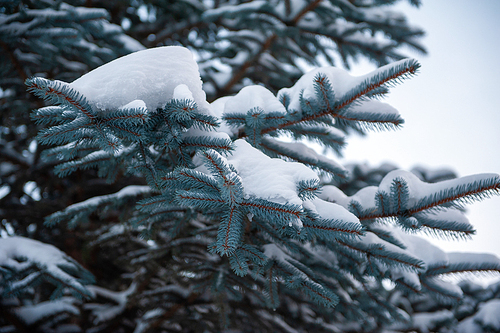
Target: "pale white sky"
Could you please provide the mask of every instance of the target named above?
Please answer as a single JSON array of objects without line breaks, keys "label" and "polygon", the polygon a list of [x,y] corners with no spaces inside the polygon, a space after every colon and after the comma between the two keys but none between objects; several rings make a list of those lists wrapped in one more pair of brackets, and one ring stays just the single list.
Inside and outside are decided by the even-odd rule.
[{"label": "pale white sky", "polygon": [[[423,28],[428,33],[423,41],[429,52],[427,56],[412,54],[423,65],[418,75],[391,90],[391,94],[385,101],[397,108],[407,123],[398,131],[370,133],[366,138],[350,137],[343,162],[347,161],[368,162],[372,167],[388,161],[407,169],[419,164],[430,168],[449,167],[462,176],[478,173],[500,173],[500,67],[498,63],[500,56],[500,1],[490,0],[424,0],[420,10],[406,5],[399,6],[409,16],[410,22]],[[468,216],[478,233],[469,241],[432,241],[447,251],[478,252],[493,253],[500,257],[500,195],[469,206]],[[356,75],[370,71],[371,67],[363,62],[354,68]]]}]

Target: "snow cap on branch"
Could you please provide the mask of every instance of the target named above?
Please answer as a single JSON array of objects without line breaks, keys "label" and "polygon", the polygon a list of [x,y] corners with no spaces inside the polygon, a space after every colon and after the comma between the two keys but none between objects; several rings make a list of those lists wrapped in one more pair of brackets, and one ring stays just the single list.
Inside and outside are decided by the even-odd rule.
[{"label": "snow cap on branch", "polygon": [[302,180],[318,179],[317,174],[309,168],[299,163],[293,162],[289,162],[279,159],[268,157],[258,150],[254,148],[244,140],[238,140],[234,143],[235,149],[232,155],[228,157],[228,161],[235,167],[242,179],[246,195],[253,196],[282,204],[286,203],[290,204],[301,205],[302,201],[297,194],[297,183]]},{"label": "snow cap on branch", "polygon": [[182,85],[183,96],[187,95],[186,88],[190,91],[199,109],[205,110],[209,108],[205,93],[202,89],[202,83],[197,65],[191,53],[187,48],[176,46],[166,46],[139,51],[120,58],[106,64],[84,75],[70,84],[70,87],[75,89],[85,96],[91,104],[102,109],[116,109],[135,100],[143,100],[150,112],[159,107],[163,107],[168,101],[174,97],[174,92],[177,86]]},{"label": "snow cap on branch", "polygon": [[[14,237],[0,238],[0,267],[4,272],[8,270],[15,274],[12,280],[8,279],[0,282],[9,284],[3,291],[7,293],[14,293],[25,288],[37,283],[40,278],[44,278],[56,285],[59,289],[64,288],[68,288],[75,294],[82,297],[93,297],[92,293],[83,285],[94,282],[93,276],[74,260],[55,247],[35,240],[17,236]],[[30,268],[36,268],[35,272],[30,272]]]},{"label": "snow cap on branch", "polygon": [[246,114],[249,109],[258,108],[262,113],[277,112],[286,112],[285,108],[276,97],[273,93],[264,87],[255,85],[242,88],[234,97],[232,97],[225,102],[224,113],[239,113]]}]

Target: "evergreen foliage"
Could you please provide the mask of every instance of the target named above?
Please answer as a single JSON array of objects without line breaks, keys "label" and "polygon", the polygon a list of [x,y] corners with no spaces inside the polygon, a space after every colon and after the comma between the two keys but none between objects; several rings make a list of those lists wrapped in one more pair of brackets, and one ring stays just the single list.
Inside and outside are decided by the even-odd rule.
[{"label": "evergreen foliage", "polygon": [[[148,47],[168,45],[182,45],[196,51],[199,56],[200,71],[210,100],[238,92],[244,86],[261,83],[274,93],[283,87],[292,85],[304,72],[294,59],[299,58],[313,66],[342,63],[349,67],[356,58],[365,57],[380,66],[405,57],[399,49],[403,45],[424,53],[425,49],[418,40],[423,34],[422,30],[408,23],[404,14],[389,9],[394,1],[277,1],[214,1],[176,1],[172,2],[144,1],[125,2],[93,0],[92,5],[102,7],[113,13],[112,23],[124,23],[125,32]],[[409,1],[413,6],[418,6],[421,1]],[[81,4],[85,1],[74,1]]]},{"label": "evergreen foliage", "polygon": [[[47,102],[33,107],[30,119],[40,127],[38,135],[6,144],[0,150],[9,160],[2,169],[2,183],[9,184],[10,194],[0,200],[31,208],[36,198],[23,199],[16,187],[28,184],[20,169],[53,179],[50,168],[63,180],[50,180],[43,194],[59,204],[44,211],[44,225],[8,216],[1,222],[15,234],[42,239],[65,250],[20,236],[0,238],[1,329],[5,331],[82,332],[221,332],[345,332],[459,330],[489,331],[500,327],[490,314],[500,311],[497,284],[484,289],[465,282],[457,286],[442,277],[450,275],[500,272],[500,260],[492,255],[445,253],[418,235],[424,232],[437,237],[469,238],[475,231],[464,215],[464,205],[499,193],[500,175],[486,174],[456,178],[455,174],[418,169],[408,172],[387,165],[372,171],[365,166],[345,166],[309,148],[302,139],[317,141],[327,151],[340,154],[349,134],[399,128],[404,121],[397,110],[379,100],[389,89],[418,73],[419,62],[403,58],[396,49],[404,44],[423,50],[416,39],[423,32],[408,25],[403,17],[382,9],[393,1],[331,1],[175,2],[102,2],[107,9],[81,8],[77,0],[69,3],[44,1],[35,4],[18,1],[2,6],[1,40],[8,77],[22,78],[29,92]],[[327,65],[304,74],[295,59],[319,66],[322,56],[331,66],[338,55],[345,65],[362,54],[382,67],[361,77],[352,77],[344,70]],[[192,50],[176,46],[145,49],[103,65],[71,83],[67,83],[89,69],[142,47],[108,19],[125,27],[125,31],[145,45],[183,44]],[[72,186],[86,187],[90,179],[102,187],[98,192],[82,188],[83,198],[61,200],[61,192]],[[10,92],[1,85],[9,113],[17,110],[8,105],[24,98],[18,85]],[[76,244],[78,264],[62,241],[68,234],[86,244]],[[69,59],[80,65],[73,72],[51,72]],[[22,51],[39,60],[31,65],[23,63]],[[21,153],[31,141],[43,145]]]}]

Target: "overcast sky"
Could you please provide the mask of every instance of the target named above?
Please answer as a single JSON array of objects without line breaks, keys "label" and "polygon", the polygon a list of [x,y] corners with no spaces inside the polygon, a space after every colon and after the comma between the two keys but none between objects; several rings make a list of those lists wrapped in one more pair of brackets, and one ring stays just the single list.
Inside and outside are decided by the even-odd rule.
[{"label": "overcast sky", "polygon": [[[423,41],[429,52],[427,56],[412,54],[423,65],[418,75],[391,90],[391,94],[385,101],[397,108],[405,120],[404,128],[397,131],[371,133],[365,138],[350,138],[343,161],[368,162],[372,167],[388,161],[407,169],[419,164],[432,168],[449,167],[462,176],[478,173],[500,173],[500,66],[498,61],[500,57],[500,1],[494,0],[424,0],[420,9],[411,8],[407,5],[399,6],[409,17],[410,22],[423,28],[427,34]],[[468,216],[478,233],[469,241],[433,241],[447,251],[488,252],[500,256],[500,195],[469,206]],[[363,74],[371,69],[364,64],[356,67],[356,75]]]}]

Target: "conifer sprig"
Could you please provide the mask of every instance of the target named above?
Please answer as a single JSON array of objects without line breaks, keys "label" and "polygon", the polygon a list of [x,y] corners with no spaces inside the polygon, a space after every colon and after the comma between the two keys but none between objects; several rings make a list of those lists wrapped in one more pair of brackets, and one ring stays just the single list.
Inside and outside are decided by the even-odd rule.
[{"label": "conifer sprig", "polygon": [[279,156],[294,161],[300,162],[313,168],[329,173],[335,179],[341,180],[346,179],[348,175],[346,170],[339,164],[325,157],[315,153],[312,150],[301,143],[286,143],[278,141],[272,138],[263,138],[260,144],[261,148],[270,153],[270,155]]},{"label": "conifer sprig", "polygon": [[[294,120],[290,120],[274,127],[264,129],[261,134],[265,134],[276,130],[283,129],[289,126],[317,119],[328,115],[341,120],[352,121],[360,121],[368,124],[375,123],[379,126],[398,126],[402,123],[402,119],[392,117],[385,119],[378,117],[378,119],[370,119],[374,114],[366,114],[364,118],[349,116],[348,111],[342,111],[348,106],[373,91],[388,84],[397,82],[415,74],[420,66],[416,60],[412,59],[401,61],[396,65],[389,65],[382,67],[373,75],[354,88],[347,94],[335,100],[335,95],[328,79],[324,76],[320,75],[315,78],[313,82],[316,88],[317,101],[307,101],[302,97],[303,102],[307,105],[306,111],[312,107],[311,111],[306,112],[306,116]],[[319,103],[317,107],[312,106],[312,102]],[[345,115],[340,111],[347,112]]]},{"label": "conifer sprig", "polygon": [[122,188],[123,189],[115,193],[101,196],[94,197],[85,201],[74,204],[67,207],[63,210],[50,215],[45,218],[45,224],[53,226],[55,224],[67,222],[67,223],[82,222],[78,220],[85,220],[91,214],[101,207],[113,203],[117,204],[129,201],[137,200],[137,198],[150,193],[151,190],[149,186],[140,186],[133,185]]},{"label": "conifer sprig", "polygon": [[[407,234],[421,231],[454,237],[466,237],[475,231],[459,211],[463,203],[498,193],[500,181],[495,174],[432,184],[423,183],[408,173],[395,171],[384,178],[378,187],[367,179],[359,180],[363,189],[349,198],[339,188],[322,186],[332,178],[336,181],[347,179],[347,169],[300,143],[278,141],[277,136],[286,132],[296,139],[312,139],[338,152],[345,143],[345,135],[353,129],[363,133],[369,129],[394,128],[404,123],[397,110],[375,99],[393,85],[417,72],[419,65],[415,60],[404,60],[380,69],[360,79],[334,68],[324,68],[324,72],[314,72],[278,97],[261,86],[249,87],[223,101],[208,105],[201,90],[191,95],[199,97],[164,100],[155,111],[139,106],[152,104],[141,100],[102,111],[69,85],[36,78],[27,81],[29,89],[59,106],[38,109],[32,116],[36,122],[50,127],[41,132],[42,142],[60,145],[47,151],[44,157],[51,161],[61,160],[55,171],[64,176],[76,170],[97,167],[98,175],[113,180],[131,176],[142,178],[149,186],[133,188],[126,187],[120,192],[87,200],[50,216],[46,223],[67,222],[69,227],[82,226],[82,222],[101,218],[105,223],[94,235],[100,235],[93,245],[122,244],[124,249],[119,260],[129,272],[134,272],[133,294],[145,302],[136,307],[149,310],[158,304],[174,304],[170,310],[152,315],[158,324],[176,314],[189,316],[190,311],[177,311],[200,298],[196,308],[206,310],[198,319],[220,313],[222,330],[232,316],[248,324],[248,311],[233,311],[232,306],[248,300],[248,308],[263,310],[267,307],[288,313],[293,306],[314,313],[314,318],[303,319],[313,327],[351,316],[367,315],[367,321],[383,321],[397,315],[399,306],[383,300],[382,281],[390,278],[404,292],[426,293],[445,302],[456,302],[462,294],[439,279],[443,275],[470,272],[500,272],[499,262],[459,261],[440,252],[420,253],[415,245],[428,244]],[[245,40],[263,44],[259,52],[248,46],[242,66],[250,66],[270,50],[278,35],[248,31]],[[211,13],[232,24],[227,18],[258,8],[262,3],[247,3],[229,13],[225,5]],[[315,1],[289,15],[307,25],[306,12],[319,16],[325,2]],[[40,277],[35,273],[20,281],[20,290],[29,286]],[[172,96],[189,96],[192,90],[176,85]],[[220,86],[231,88],[247,68]],[[234,42],[237,34],[228,30],[228,41]],[[129,303],[124,292],[118,302]],[[280,60],[268,57],[268,62],[277,64]],[[150,289],[158,286],[165,287],[156,293]],[[265,23],[271,24],[280,17],[276,16]],[[218,129],[220,117],[226,123]],[[337,306],[336,312],[324,310]],[[319,170],[319,175],[305,166]],[[395,225],[384,225],[386,219]]]},{"label": "conifer sprig", "polygon": [[415,206],[410,209],[410,214],[437,207],[451,205],[460,208],[462,204],[478,201],[489,197],[492,195],[496,195],[500,194],[500,176],[493,176],[485,179],[474,180],[474,181],[465,183],[445,190],[442,190],[429,196],[422,198]]},{"label": "conifer sprig", "polygon": [[421,65],[414,59],[405,59],[393,64],[380,67],[376,72],[375,75],[372,75],[354,88],[337,101],[335,108],[339,110],[353,103],[374,90],[387,85],[393,85],[401,82],[405,79],[417,73]]},{"label": "conifer sprig", "polygon": [[500,272],[500,260],[492,255],[478,254],[448,253],[449,260],[447,263],[434,265],[428,267],[422,276],[427,277],[431,277],[443,275],[450,275],[482,272],[489,273]]},{"label": "conifer sprig", "polygon": [[84,96],[75,90],[69,87],[69,85],[60,81],[49,81],[49,80],[37,77],[33,77],[26,80],[25,84],[27,85],[29,91],[42,98],[52,103],[64,105],[71,107],[74,107],[91,120],[96,118],[96,114]]},{"label": "conifer sprig", "polygon": [[380,261],[381,263],[385,264],[389,267],[393,265],[399,266],[410,271],[417,271],[424,269],[425,263],[421,260],[399,251],[395,252],[386,249],[386,246],[380,243],[366,244],[361,241],[357,241],[337,240],[338,244],[348,249],[361,253],[366,256],[368,256]]},{"label": "conifer sprig", "polygon": [[419,281],[421,281],[422,289],[431,293],[434,297],[439,299],[441,303],[449,304],[453,305],[458,303],[462,298],[463,294],[459,287],[454,285],[444,283],[443,281],[438,279],[434,277],[424,278]]},{"label": "conifer sprig", "polygon": [[483,175],[476,178],[466,177],[434,184],[425,184],[413,176],[408,178],[413,182],[413,186],[418,186],[427,189],[427,194],[415,197],[405,177],[397,177],[392,180],[391,194],[380,189],[375,196],[376,207],[363,209],[361,205],[351,199],[351,204],[358,208],[353,211],[360,221],[368,221],[378,219],[397,219],[401,225],[409,231],[422,229],[428,232],[435,234],[456,237],[466,237],[475,233],[474,229],[467,221],[459,220],[452,220],[460,217],[455,214],[457,208],[462,208],[464,203],[480,200],[491,195],[499,193],[500,185],[500,178],[496,175]]}]

